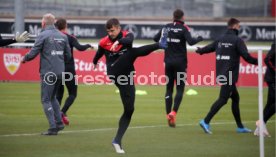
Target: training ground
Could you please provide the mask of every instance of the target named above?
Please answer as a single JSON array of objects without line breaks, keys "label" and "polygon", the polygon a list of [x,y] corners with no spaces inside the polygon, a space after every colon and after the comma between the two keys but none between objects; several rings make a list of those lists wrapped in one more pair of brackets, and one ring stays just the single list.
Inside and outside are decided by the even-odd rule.
[{"label": "training ground", "polygon": [[[252,134],[239,134],[235,132],[236,127],[231,110],[231,101],[229,100],[227,105],[223,107],[211,122],[212,135],[205,134],[198,124],[199,120],[203,118],[209,110],[211,105],[217,98],[219,91],[219,87],[186,87],[186,91],[191,88],[198,91],[198,95],[192,96],[185,95],[177,116],[177,128],[168,128],[165,113],[164,96],[165,86],[137,86],[136,89],[147,91],[148,95],[137,95],[136,98],[135,110],[130,127],[127,131],[123,140],[123,144],[126,154],[122,155],[116,154],[111,145],[111,142],[115,134],[118,124],[118,120],[122,112],[122,107],[119,95],[115,93],[116,87],[107,85],[97,86],[91,86],[79,85],[78,96],[75,102],[68,112],[70,123],[58,136],[45,137],[40,135],[41,132],[46,131],[48,124],[45,116],[43,112],[40,100],[40,87],[39,83],[0,83],[0,157],[101,157],[114,157],[118,156],[139,157],[248,157],[259,157],[259,138]],[[238,88],[240,95],[240,107],[242,120],[245,126],[253,130],[255,129],[255,122],[258,118],[258,88]],[[265,138],[265,151],[266,157],[275,157],[275,116],[273,116],[266,126],[273,137]],[[264,90],[264,100],[266,100],[267,92],[267,87]]]}]

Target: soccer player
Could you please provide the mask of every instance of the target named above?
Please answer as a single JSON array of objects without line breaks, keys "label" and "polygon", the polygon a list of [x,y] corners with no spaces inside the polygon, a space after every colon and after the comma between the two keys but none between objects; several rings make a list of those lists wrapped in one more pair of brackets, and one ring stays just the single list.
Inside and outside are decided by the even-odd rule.
[{"label": "soccer player", "polygon": [[[184,13],[181,9],[176,9],[173,13],[173,19],[175,20],[164,27],[168,28],[168,38],[167,40],[168,44],[168,48],[165,49],[165,56],[164,60],[165,64],[165,75],[167,76],[168,80],[166,87],[165,101],[166,105],[166,113],[169,127],[175,127],[176,123],[176,115],[182,100],[184,90],[185,86],[185,81],[178,79],[177,76],[186,75],[187,63],[187,54],[186,41],[189,45],[193,45],[201,41],[202,41],[202,37],[194,38],[191,37],[191,33],[189,32],[190,28],[184,23]],[[161,31],[154,36],[155,41],[159,40],[161,35]],[[176,94],[173,102],[173,96],[174,82],[176,82]]]},{"label": "soccer player", "polygon": [[1,34],[0,37],[0,47],[5,46],[18,42],[24,42],[29,39],[29,33],[26,31],[25,31],[21,34],[20,35],[18,31],[15,35],[15,38],[11,39],[2,39]]},{"label": "soccer player", "polygon": [[[95,67],[100,58],[105,55],[107,67],[107,73],[110,79],[113,80],[120,92],[120,95],[124,109],[123,113],[119,121],[119,127],[116,135],[112,142],[112,146],[113,145],[117,153],[126,153],[122,148],[122,138],[130,123],[132,115],[134,111],[135,91],[135,85],[131,80],[133,79],[134,63],[138,57],[145,56],[156,50],[160,48],[165,48],[167,45],[166,39],[167,35],[167,30],[163,29],[162,37],[158,43],[153,44],[144,46],[137,48],[133,48],[132,46],[134,38],[133,34],[127,31],[121,30],[120,24],[118,19],[112,18],[107,21],[106,24],[107,36],[101,39],[99,43],[98,50],[93,60]],[[118,79],[123,76],[128,77],[127,81],[122,82]]]},{"label": "soccer player", "polygon": [[[265,82],[267,83],[268,87],[268,91],[267,102],[265,107],[263,111],[264,132],[263,133],[264,136],[271,136],[266,128],[266,125],[265,125],[270,118],[274,115],[276,111],[275,108],[275,83],[276,77],[275,72],[276,68],[275,61],[275,52],[276,54],[275,45],[275,40],[274,42],[271,46],[271,48],[266,56],[264,60],[267,67],[265,74]],[[255,131],[254,130],[254,135],[259,136],[260,132],[260,121],[257,121],[256,124],[257,127]]]},{"label": "soccer player", "polygon": [[207,134],[212,134],[209,124],[211,120],[215,115],[227,102],[230,97],[232,100],[232,112],[234,116],[237,126],[238,126],[236,130],[239,133],[248,133],[252,131],[244,126],[241,121],[240,115],[239,104],[240,99],[238,91],[236,87],[236,82],[238,81],[240,58],[240,56],[249,63],[257,65],[257,59],[252,57],[248,52],[247,48],[244,42],[238,35],[239,30],[240,26],[240,21],[234,18],[230,18],[228,22],[228,29],[224,35],[205,47],[196,49],[196,52],[202,55],[207,53],[216,52],[216,68],[217,82],[221,87],[219,96],[217,100],[215,101],[206,117],[200,121],[200,125]]},{"label": "soccer player", "polygon": [[[62,18],[58,18],[55,24],[55,25],[57,28],[59,30],[64,34],[67,36],[69,43],[70,49],[71,47],[71,52],[72,56],[68,62],[65,62],[65,70],[66,74],[65,75],[65,79],[69,81],[65,81],[65,84],[67,88],[68,92],[68,96],[61,110],[62,111],[61,116],[62,114],[62,120],[65,125],[69,125],[69,120],[67,116],[67,112],[73,103],[77,96],[77,86],[74,75],[75,76],[76,75],[74,58],[73,54],[73,50],[74,46],[77,50],[82,51],[84,51],[88,49],[89,48],[94,48],[89,44],[82,45],[78,42],[77,38],[67,33],[67,23],[66,19]],[[64,92],[64,85],[60,85],[58,90],[57,91],[57,99],[61,105],[61,103]],[[73,79],[69,80],[69,79],[71,75],[71,78]]]},{"label": "soccer player", "polygon": [[48,13],[43,16],[42,21],[42,26],[43,30],[38,36],[36,40],[32,49],[23,57],[22,63],[33,60],[40,53],[40,67],[41,89],[41,103],[42,101],[44,111],[49,123],[49,129],[45,132],[42,133],[42,135],[57,135],[60,130],[65,129],[61,119],[60,108],[59,103],[56,98],[56,92],[58,87],[61,83],[62,76],[62,72],[64,72],[64,59],[68,61],[71,57],[70,49],[66,35],[62,34],[61,32],[56,29],[54,25],[55,19],[54,15]]}]

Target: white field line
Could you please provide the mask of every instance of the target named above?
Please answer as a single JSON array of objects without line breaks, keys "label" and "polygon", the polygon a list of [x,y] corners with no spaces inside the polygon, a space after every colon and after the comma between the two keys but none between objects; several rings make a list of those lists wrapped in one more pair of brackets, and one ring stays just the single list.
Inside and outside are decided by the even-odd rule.
[{"label": "white field line", "polygon": [[[106,131],[117,130],[117,128],[99,128],[97,129],[80,130],[62,131],[58,133],[61,134],[66,134],[77,133],[94,132]],[[15,137],[30,136],[34,136],[41,135],[41,133],[23,133],[21,134],[12,134],[0,135],[0,137]],[[154,125],[152,126],[135,126],[127,128],[129,129],[141,129],[152,128],[156,128],[169,127],[166,125]],[[215,123],[211,123],[211,125],[228,125],[237,124],[234,122],[217,122]],[[189,124],[177,124],[177,127],[190,126],[196,126],[200,124],[191,123]],[[244,124],[249,123],[255,123],[255,121],[245,121]],[[275,120],[272,120],[267,123],[270,123],[275,122]]]}]

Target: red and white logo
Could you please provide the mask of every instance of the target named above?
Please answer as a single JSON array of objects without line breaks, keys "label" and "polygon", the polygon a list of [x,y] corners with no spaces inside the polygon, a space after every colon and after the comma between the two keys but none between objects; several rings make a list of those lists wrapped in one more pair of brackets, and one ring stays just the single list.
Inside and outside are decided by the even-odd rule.
[{"label": "red and white logo", "polygon": [[16,73],[20,66],[21,60],[21,54],[15,53],[4,53],[3,60],[4,58],[4,64],[8,72],[12,75],[14,75]]}]

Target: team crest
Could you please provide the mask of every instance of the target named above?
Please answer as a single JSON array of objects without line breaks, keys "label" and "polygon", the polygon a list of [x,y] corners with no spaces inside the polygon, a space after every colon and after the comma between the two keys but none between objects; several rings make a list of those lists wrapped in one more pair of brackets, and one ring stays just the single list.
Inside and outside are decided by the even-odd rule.
[{"label": "team crest", "polygon": [[21,54],[9,53],[4,53],[3,60],[4,58],[4,64],[8,72],[12,75],[14,75],[16,73],[20,66],[21,60]]}]

